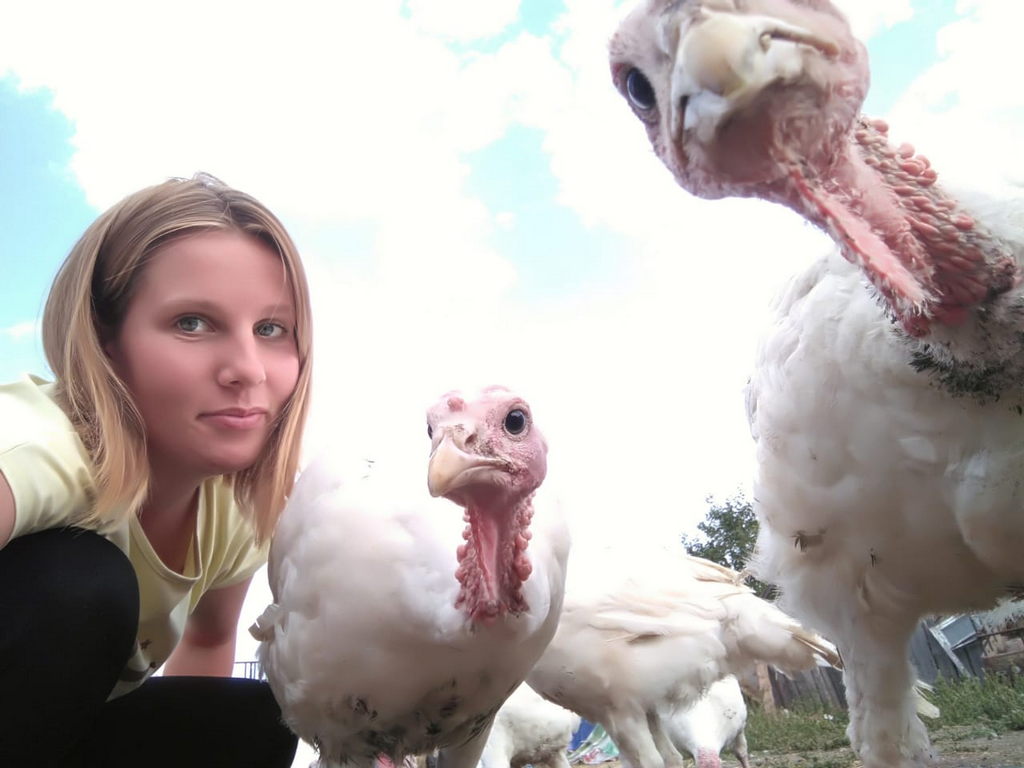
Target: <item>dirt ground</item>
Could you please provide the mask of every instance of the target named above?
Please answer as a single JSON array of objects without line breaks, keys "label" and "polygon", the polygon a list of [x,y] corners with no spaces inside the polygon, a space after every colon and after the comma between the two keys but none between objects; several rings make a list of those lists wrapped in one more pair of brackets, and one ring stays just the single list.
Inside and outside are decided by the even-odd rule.
[{"label": "dirt ground", "polygon": [[[972,727],[949,727],[932,734],[934,746],[939,754],[938,768],[1024,768],[1024,731],[1011,731],[998,736],[982,728]],[[787,754],[783,755],[760,752],[750,753],[751,768],[859,768],[860,764],[849,748],[834,750]],[[738,768],[739,763],[730,753],[722,756],[722,768]],[[618,760],[601,764],[603,768],[619,768]]]},{"label": "dirt ground", "polygon": [[977,766],[988,768],[1024,768],[1024,731],[1011,731],[998,736],[994,734],[977,733],[978,728],[945,728],[936,735],[935,743],[940,750],[940,768],[965,768]]},{"label": "dirt ground", "polygon": [[[933,744],[938,755],[937,768],[1024,768],[1024,731],[1013,731],[998,735],[982,727],[946,727],[932,734]],[[767,753],[751,753],[751,766],[759,768],[859,768],[860,764],[849,748],[828,751],[781,755],[771,755]],[[723,759],[723,767],[732,768],[740,764],[735,760]]]}]

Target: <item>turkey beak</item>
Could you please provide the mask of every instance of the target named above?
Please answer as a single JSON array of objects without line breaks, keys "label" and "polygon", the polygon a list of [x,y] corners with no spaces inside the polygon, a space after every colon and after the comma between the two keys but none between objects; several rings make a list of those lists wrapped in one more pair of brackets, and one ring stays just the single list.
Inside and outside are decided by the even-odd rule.
[{"label": "turkey beak", "polygon": [[468,482],[470,470],[498,466],[502,463],[498,460],[467,452],[464,448],[464,439],[447,429],[431,455],[428,468],[428,488],[432,497],[444,496]]},{"label": "turkey beak", "polygon": [[797,78],[804,70],[804,56],[810,49],[832,59],[840,52],[836,44],[806,29],[767,16],[716,11],[703,7],[697,19],[679,20],[676,15],[666,16],[661,25],[660,45],[673,59],[670,87],[670,126],[673,136],[679,136],[684,127],[685,112],[690,98],[701,92],[721,96],[719,122],[738,106],[772,82]]}]

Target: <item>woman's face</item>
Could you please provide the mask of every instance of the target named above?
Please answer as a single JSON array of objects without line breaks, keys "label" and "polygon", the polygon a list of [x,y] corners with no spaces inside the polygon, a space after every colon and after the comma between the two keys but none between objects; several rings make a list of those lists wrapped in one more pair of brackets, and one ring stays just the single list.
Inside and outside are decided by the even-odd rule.
[{"label": "woman's face", "polygon": [[280,256],[255,237],[233,231],[210,231],[176,240],[159,249],[142,271],[117,335],[105,346],[116,371],[129,388],[145,422],[148,456],[154,476],[196,478],[238,471],[253,465],[264,447],[272,424],[296,386],[299,370],[292,291]]}]

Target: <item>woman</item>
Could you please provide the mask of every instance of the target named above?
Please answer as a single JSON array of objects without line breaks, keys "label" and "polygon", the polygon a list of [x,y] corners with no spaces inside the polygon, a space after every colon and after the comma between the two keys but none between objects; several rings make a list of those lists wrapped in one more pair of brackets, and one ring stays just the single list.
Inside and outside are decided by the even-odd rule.
[{"label": "woman", "polygon": [[[56,379],[52,385],[32,377],[0,388],[0,765],[75,766],[289,766],[296,746],[265,683],[232,678],[236,628],[251,575],[266,561],[268,542],[295,476],[309,393],[311,329],[307,283],[295,246],[278,220],[256,200],[207,176],[165,182],[131,195],[100,216],[75,245],[54,281],[43,317],[43,346]],[[148,679],[162,665],[165,676]]]}]

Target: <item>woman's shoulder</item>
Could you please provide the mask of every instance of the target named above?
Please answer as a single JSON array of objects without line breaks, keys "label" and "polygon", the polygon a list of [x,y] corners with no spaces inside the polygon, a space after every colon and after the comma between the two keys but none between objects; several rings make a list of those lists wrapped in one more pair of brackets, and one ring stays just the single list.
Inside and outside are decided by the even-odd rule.
[{"label": "woman's shoulder", "polygon": [[36,377],[26,377],[0,386],[0,469],[11,489],[15,504],[15,524],[12,536],[17,536],[65,524],[69,521],[79,519],[88,512],[94,492],[91,463],[87,452],[72,424],[55,400],[56,387]]},{"label": "woman's shoulder", "polygon": [[26,375],[12,382],[0,385],[0,422],[4,425],[3,440],[8,443],[11,439],[20,440],[33,436],[55,431],[66,432],[73,429],[70,421],[56,400],[57,390],[56,384],[32,375]]},{"label": "woman's shoulder", "polygon": [[0,384],[0,392],[19,394],[30,394],[34,393],[42,395],[52,399],[52,397],[57,385],[53,382],[42,377],[27,373],[14,380],[7,383]]}]

